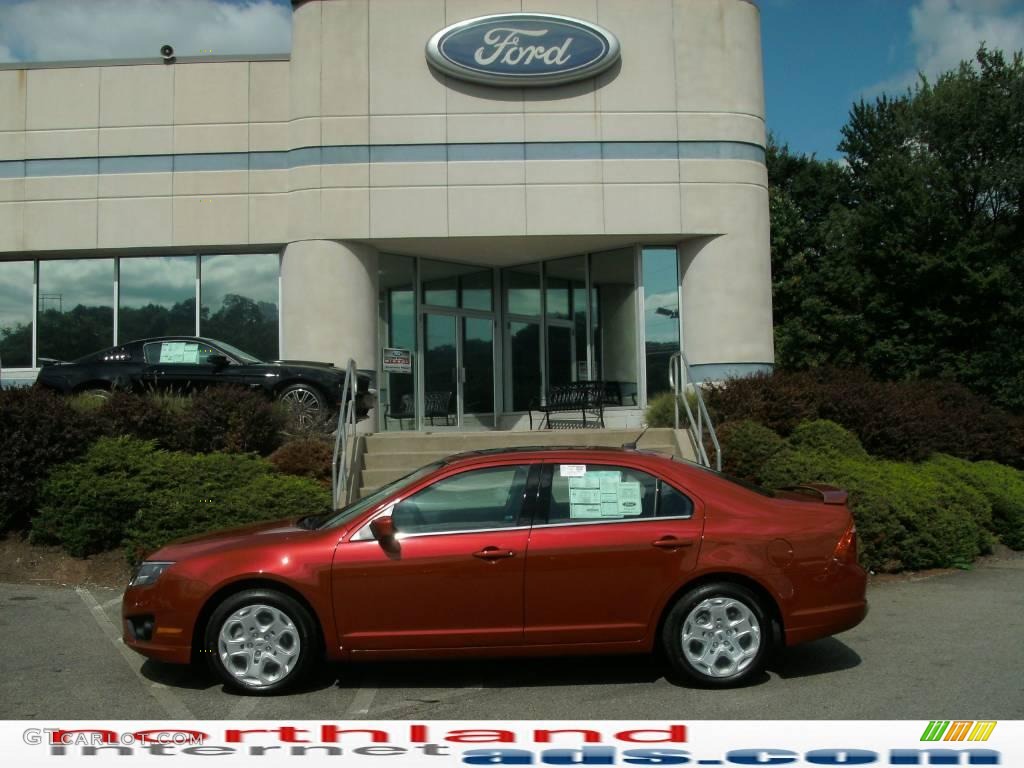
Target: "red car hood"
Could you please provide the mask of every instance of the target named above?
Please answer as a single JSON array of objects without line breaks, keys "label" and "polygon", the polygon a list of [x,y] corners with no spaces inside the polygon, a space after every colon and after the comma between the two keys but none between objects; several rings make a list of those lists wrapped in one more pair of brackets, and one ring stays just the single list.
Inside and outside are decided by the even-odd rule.
[{"label": "red car hood", "polygon": [[298,527],[294,518],[289,519],[270,521],[178,539],[166,545],[148,556],[147,560],[175,562],[213,549],[229,547],[239,543],[252,544],[254,537],[270,535],[287,536],[307,536],[311,531]]}]

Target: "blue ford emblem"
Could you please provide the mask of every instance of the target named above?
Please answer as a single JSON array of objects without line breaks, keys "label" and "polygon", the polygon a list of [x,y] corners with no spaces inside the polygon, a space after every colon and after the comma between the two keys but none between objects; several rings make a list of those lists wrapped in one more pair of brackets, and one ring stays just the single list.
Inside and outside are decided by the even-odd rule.
[{"label": "blue ford emblem", "polygon": [[561,84],[592,77],[618,61],[620,50],[618,40],[612,33],[599,26],[577,19],[548,14],[530,13],[510,13],[475,18],[452,25],[435,34],[428,43],[426,51],[428,60],[435,68],[451,76],[465,80],[499,86],[539,86]]}]

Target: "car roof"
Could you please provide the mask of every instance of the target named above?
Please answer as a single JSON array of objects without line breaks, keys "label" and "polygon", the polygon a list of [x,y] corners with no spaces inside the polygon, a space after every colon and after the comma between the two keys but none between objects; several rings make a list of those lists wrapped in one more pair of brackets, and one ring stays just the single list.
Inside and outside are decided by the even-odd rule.
[{"label": "car roof", "polygon": [[446,464],[475,463],[494,459],[531,457],[539,459],[551,458],[553,454],[583,455],[589,457],[615,460],[616,458],[631,457],[669,461],[677,461],[671,456],[664,453],[648,450],[621,447],[562,445],[560,446],[526,446],[473,450],[451,455],[442,460]]}]

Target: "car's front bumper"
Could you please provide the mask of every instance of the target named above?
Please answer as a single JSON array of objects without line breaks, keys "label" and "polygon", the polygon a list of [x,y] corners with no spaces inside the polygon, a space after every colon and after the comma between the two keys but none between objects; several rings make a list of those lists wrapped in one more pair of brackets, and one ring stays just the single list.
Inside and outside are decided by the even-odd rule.
[{"label": "car's front bumper", "polygon": [[192,660],[192,620],[185,613],[175,609],[171,603],[163,597],[159,585],[145,587],[129,587],[122,600],[122,635],[125,645],[144,656],[163,662],[187,664]]}]

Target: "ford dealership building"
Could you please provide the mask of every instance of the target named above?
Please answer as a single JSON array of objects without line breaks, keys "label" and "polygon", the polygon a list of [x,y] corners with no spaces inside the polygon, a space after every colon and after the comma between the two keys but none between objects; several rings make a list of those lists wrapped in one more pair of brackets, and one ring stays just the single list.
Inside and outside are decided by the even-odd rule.
[{"label": "ford dealership building", "polygon": [[0,65],[0,348],[3,382],[30,381],[46,359],[68,359],[146,335],[197,334],[225,341],[261,357],[322,360],[378,370],[378,428],[512,428],[526,423],[524,412],[554,386],[587,379],[606,382],[608,425],[638,423],[648,396],[667,389],[668,355],[683,347],[697,377],[715,379],[767,369],[773,361],[764,107],[759,12],[751,0],[307,0],[294,2],[292,52],[287,56],[173,58],[126,61]]}]

